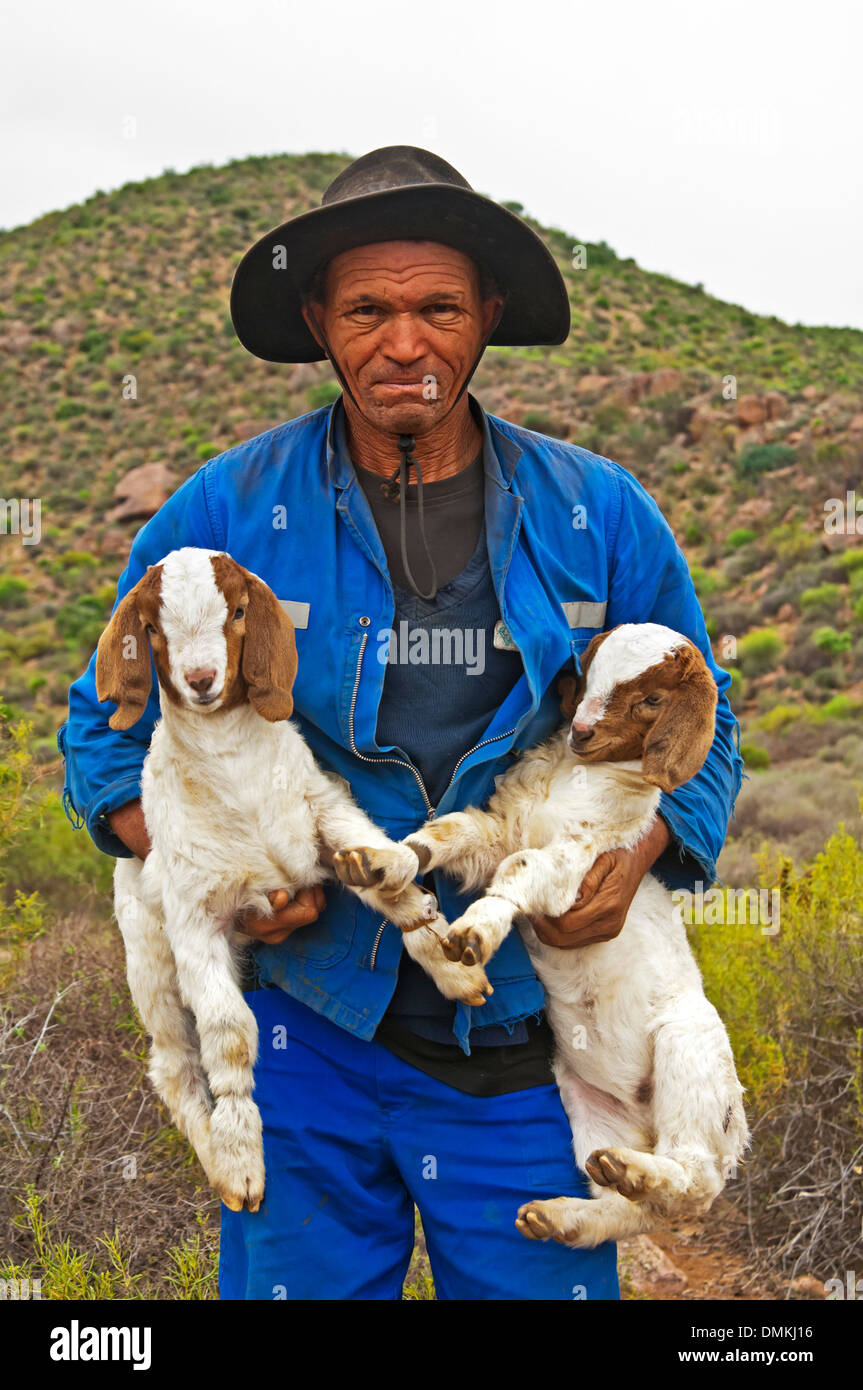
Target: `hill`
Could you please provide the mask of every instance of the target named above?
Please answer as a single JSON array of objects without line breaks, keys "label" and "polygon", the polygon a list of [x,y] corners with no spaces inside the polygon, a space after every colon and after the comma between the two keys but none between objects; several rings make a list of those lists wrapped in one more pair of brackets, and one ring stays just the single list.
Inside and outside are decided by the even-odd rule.
[{"label": "hill", "polygon": [[[580,245],[577,235],[532,223],[556,256],[570,288],[574,322],[568,343],[556,348],[490,350],[472,388],[489,409],[528,427],[578,442],[627,466],[657,498],[688,557],[719,659],[732,670],[751,779],[744,790],[722,869],[732,881],[752,882],[754,853],[762,839],[801,858],[814,853],[840,816],[860,833],[856,780],[863,772],[863,539],[824,528],[831,501],[863,487],[863,332],[793,326],[752,313],[620,258],[604,243]],[[5,445],[0,484],[3,499],[41,498],[41,544],[4,534],[0,605],[2,697],[7,714],[33,719],[42,761],[51,764],[69,682],[79,673],[102,630],[134,530],[159,501],[205,460],[230,445],[331,399],[338,392],[327,364],[292,367],[268,365],[249,356],[235,340],[228,315],[229,283],[242,252],[265,229],[314,204],[347,158],[331,154],[249,159],[129,185],[5,234],[0,241],[0,391]]]}]

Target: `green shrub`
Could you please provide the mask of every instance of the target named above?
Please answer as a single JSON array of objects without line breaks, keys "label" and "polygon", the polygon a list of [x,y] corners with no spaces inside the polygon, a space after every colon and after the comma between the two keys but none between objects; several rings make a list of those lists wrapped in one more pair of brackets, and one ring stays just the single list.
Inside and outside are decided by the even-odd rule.
[{"label": "green shrub", "polygon": [[56,408],[54,414],[57,420],[77,417],[87,413],[87,407],[84,403],[72,400],[63,400]]},{"label": "green shrub", "polygon": [[744,449],[737,458],[735,466],[739,477],[755,477],[790,465],[796,462],[797,456],[795,449],[787,445],[775,443],[776,444],[756,444]]},{"label": "green shrub", "polygon": [[774,668],[784,648],[782,640],[777,632],[773,628],[754,629],[739,640],[738,657],[741,672],[748,677],[759,676]]},{"label": "green shrub", "polygon": [[83,594],[60,607],[55,619],[58,632],[66,639],[92,648],[96,646],[107,618],[105,605],[97,595]]},{"label": "green shrub", "polygon": [[806,590],[800,595],[800,604],[803,611],[814,615],[818,614],[828,616],[832,615],[838,604],[841,592],[840,585],[833,583],[826,582]]},{"label": "green shrub", "polygon": [[25,605],[29,586],[25,580],[15,576],[0,576],[0,608],[19,608]]},{"label": "green shrub", "polygon": [[317,409],[329,405],[338,398],[341,393],[341,387],[335,382],[325,382],[307,389],[306,397],[311,409]]},{"label": "green shrub", "polygon": [[853,573],[857,571],[863,571],[863,549],[855,549],[846,551],[841,555],[836,557],[836,563],[846,569],[849,573]]},{"label": "green shrub", "polygon": [[728,535],[728,545],[733,549],[738,549],[752,542],[756,537],[756,533],[749,528],[738,528]]},{"label": "green shrub", "polygon": [[818,648],[834,655],[849,650],[852,641],[851,634],[847,631],[840,633],[830,626],[825,626],[816,630],[813,635],[813,641]]},{"label": "green shrub", "polygon": [[690,569],[690,575],[699,600],[713,593],[719,588],[719,582],[716,576],[698,565],[692,565]]},{"label": "green shrub", "polygon": [[860,702],[843,693],[834,696],[823,705],[811,712],[811,718],[817,722],[828,719],[845,719],[857,716],[863,707]]},{"label": "green shrub", "polygon": [[744,742],[740,746],[740,752],[747,769],[762,770],[770,766],[770,756],[766,749],[752,743]]}]

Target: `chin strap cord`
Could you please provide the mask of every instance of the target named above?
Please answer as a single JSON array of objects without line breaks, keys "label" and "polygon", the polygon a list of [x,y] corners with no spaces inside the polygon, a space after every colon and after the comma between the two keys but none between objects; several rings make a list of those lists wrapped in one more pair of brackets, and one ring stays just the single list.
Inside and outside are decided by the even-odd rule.
[{"label": "chin strap cord", "polygon": [[[381,484],[381,490],[388,499],[394,501],[398,498],[400,513],[400,550],[403,569],[408,582],[416,595],[428,601],[433,600],[437,592],[437,571],[428,545],[424,521],[423,483],[420,463],[413,453],[415,446],[415,436],[402,434],[398,437],[397,446],[401,455],[399,464],[390,478]],[[417,583],[409,564],[407,552],[407,519],[406,510],[410,466],[415,467],[417,483],[417,518],[420,537],[431,576],[431,586],[428,592],[422,590]]]}]

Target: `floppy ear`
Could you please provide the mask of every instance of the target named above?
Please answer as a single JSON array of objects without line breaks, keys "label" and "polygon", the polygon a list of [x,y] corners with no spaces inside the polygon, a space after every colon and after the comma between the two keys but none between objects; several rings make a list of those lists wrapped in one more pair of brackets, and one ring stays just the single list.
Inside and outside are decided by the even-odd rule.
[{"label": "floppy ear", "polygon": [[688,781],[701,769],[713,743],[718,692],[716,684],[700,651],[693,644],[675,650],[674,660],[681,664],[679,685],[663,711],[649,730],[644,743],[642,758],[642,773],[647,782],[668,793]]},{"label": "floppy ear", "polygon": [[114,701],[118,707],[109,720],[109,726],[116,730],[127,730],[142,716],[150,695],[151,685],[151,657],[149,643],[137,611],[137,602],[140,587],[149,577],[149,571],[118,605],[98,642],[95,677],[97,694],[100,701]]},{"label": "floppy ear", "polygon": [[293,711],[292,689],[298,666],[294,625],[269,588],[255,575],[244,569],[248,587],[249,600],[246,612],[241,668],[251,703],[261,716],[270,722],[288,719]]},{"label": "floppy ear", "polygon": [[579,681],[575,676],[565,675],[557,682],[557,690],[561,697],[560,711],[564,719],[572,720],[578,703]]}]

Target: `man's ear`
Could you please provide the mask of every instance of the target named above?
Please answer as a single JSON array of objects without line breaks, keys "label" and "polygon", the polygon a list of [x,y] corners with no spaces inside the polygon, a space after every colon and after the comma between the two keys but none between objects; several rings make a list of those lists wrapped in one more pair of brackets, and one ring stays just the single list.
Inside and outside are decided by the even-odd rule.
[{"label": "man's ear", "polygon": [[288,719],[293,711],[292,689],[298,664],[294,625],[269,588],[255,575],[243,568],[248,586],[249,601],[247,606],[241,663],[241,671],[248,688],[249,699],[258,713],[270,722]]},{"label": "man's ear", "polygon": [[642,756],[642,772],[646,781],[668,793],[693,778],[704,764],[713,743],[718,692],[715,681],[700,651],[691,643],[675,652],[675,661],[681,663],[680,682],[646,736]]},{"label": "man's ear", "polygon": [[326,350],[318,325],[322,311],[323,306],[310,300],[308,303],[304,302],[301,306],[301,312],[306,325],[319,347],[324,351]]},{"label": "man's ear", "polygon": [[152,566],[138,583],[119,603],[98,642],[95,674],[97,695],[100,701],[114,701],[118,707],[109,720],[109,726],[116,730],[127,730],[143,715],[151,691],[151,657],[149,643],[138,613],[137,606],[142,586],[161,582],[161,566]]}]

